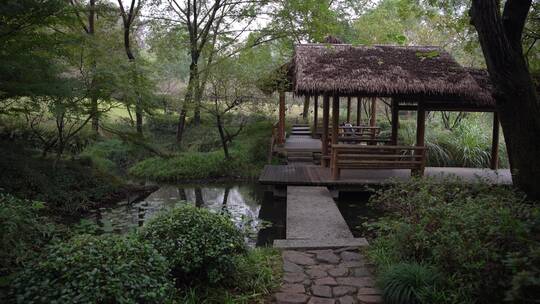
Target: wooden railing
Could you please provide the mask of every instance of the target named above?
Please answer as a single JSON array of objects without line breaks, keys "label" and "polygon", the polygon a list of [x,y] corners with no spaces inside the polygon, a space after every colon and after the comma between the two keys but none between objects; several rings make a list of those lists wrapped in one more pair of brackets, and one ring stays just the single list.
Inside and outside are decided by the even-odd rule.
[{"label": "wooden railing", "polygon": [[358,145],[339,144],[332,145],[330,166],[333,179],[339,179],[341,169],[411,169],[413,175],[423,175],[425,167],[426,151],[426,147],[410,146],[366,146]]}]

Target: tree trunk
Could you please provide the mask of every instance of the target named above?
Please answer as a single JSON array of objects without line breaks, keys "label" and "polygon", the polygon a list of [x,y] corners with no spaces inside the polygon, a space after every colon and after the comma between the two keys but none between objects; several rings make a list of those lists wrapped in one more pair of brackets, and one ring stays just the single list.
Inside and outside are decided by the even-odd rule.
[{"label": "tree trunk", "polygon": [[140,100],[137,100],[136,109],[136,128],[137,132],[139,135],[143,135],[143,111],[142,107],[141,102]]},{"label": "tree trunk", "polygon": [[97,96],[92,96],[91,99],[91,105],[92,125],[92,129],[97,135],[99,131],[99,117],[98,100]]},{"label": "tree trunk", "polygon": [[531,0],[507,0],[502,17],[500,12],[499,1],[495,0],[473,0],[470,13],[473,25],[476,27],[490,76],[495,88],[495,95],[497,107],[507,146],[508,153],[514,184],[526,193],[533,199],[540,199],[540,188],[537,183],[540,178],[540,104],[523,53],[521,38],[525,21],[531,5]]},{"label": "tree trunk", "polygon": [[182,140],[183,134],[185,130],[186,118],[188,109],[193,100],[194,95],[193,93],[197,90],[196,83],[196,78],[198,78],[198,69],[197,64],[199,56],[196,54],[192,54],[192,61],[190,65],[190,72],[188,84],[184,100],[180,114],[178,123],[177,128],[176,140],[178,145],[180,145]]},{"label": "tree trunk", "polygon": [[228,140],[222,125],[221,117],[218,113],[216,116],[216,122],[218,129],[222,145],[224,153],[226,159],[228,159],[230,158],[228,148],[228,144],[227,142]]}]

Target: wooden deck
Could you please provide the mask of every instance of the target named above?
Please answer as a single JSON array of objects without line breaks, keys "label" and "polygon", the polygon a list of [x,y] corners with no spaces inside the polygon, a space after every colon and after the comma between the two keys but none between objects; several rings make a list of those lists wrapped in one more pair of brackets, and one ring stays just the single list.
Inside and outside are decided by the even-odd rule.
[{"label": "wooden deck", "polygon": [[[284,165],[266,165],[259,178],[260,183],[266,185],[312,186],[349,186],[380,185],[385,184],[394,180],[406,180],[411,178],[411,171],[407,169],[387,170],[342,170],[341,178],[337,180],[332,179],[330,169],[314,165],[306,166]],[[456,176],[467,182],[476,182],[483,180],[489,183],[505,185],[512,184],[510,170],[506,169],[495,170],[471,168],[455,168],[427,167],[424,176],[432,177],[441,180],[448,177]]]}]

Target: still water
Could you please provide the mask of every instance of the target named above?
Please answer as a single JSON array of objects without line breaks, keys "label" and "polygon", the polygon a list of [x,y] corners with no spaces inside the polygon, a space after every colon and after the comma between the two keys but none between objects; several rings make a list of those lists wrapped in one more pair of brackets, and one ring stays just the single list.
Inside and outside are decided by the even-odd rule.
[{"label": "still water", "polygon": [[144,225],[144,223],[161,211],[170,209],[185,204],[190,204],[217,212],[227,212],[238,227],[247,229],[250,233],[246,242],[251,246],[260,246],[271,245],[274,239],[285,238],[285,200],[273,197],[271,192],[264,191],[264,187],[254,183],[243,183],[241,184],[179,185],[163,185],[156,191],[141,201],[133,203],[124,202],[108,208],[102,208],[91,215],[91,219],[95,221],[103,232],[124,233]]}]

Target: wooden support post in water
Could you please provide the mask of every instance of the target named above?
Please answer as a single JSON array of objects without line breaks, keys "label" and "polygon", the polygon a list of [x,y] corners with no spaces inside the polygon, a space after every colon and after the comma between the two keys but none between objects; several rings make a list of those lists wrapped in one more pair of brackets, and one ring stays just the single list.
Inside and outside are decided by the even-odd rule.
[{"label": "wooden support post in water", "polygon": [[359,95],[357,98],[357,110],[356,121],[356,125],[359,126],[361,125],[361,119],[362,103],[362,99]]},{"label": "wooden support post in water", "polygon": [[312,137],[315,137],[316,133],[317,135],[318,127],[318,106],[319,108],[318,101],[318,95],[315,95],[314,98],[314,117],[313,126]]},{"label": "wooden support post in water", "polygon": [[392,99],[391,107],[392,115],[392,119],[391,140],[391,144],[393,145],[397,145],[398,138],[399,120],[399,113],[398,102],[396,99]]},{"label": "wooden support post in water", "polygon": [[278,138],[278,144],[284,144],[285,140],[285,92],[281,91],[280,93],[279,91],[279,111]]},{"label": "wooden support post in water", "polygon": [[323,124],[322,129],[323,127],[322,138],[322,156],[321,163],[323,167],[328,167],[329,163],[328,157],[329,157],[328,145],[329,133],[329,96],[324,94],[323,99]]},{"label": "wooden support post in water", "polygon": [[[339,116],[340,112],[339,103],[339,96],[335,95],[333,98],[332,107],[332,131],[331,144],[334,145],[338,144],[339,126]],[[332,165],[333,161],[331,161],[331,167],[332,175],[334,179],[337,179],[339,175],[339,171],[336,167]],[[331,159],[334,160],[334,154],[332,150],[331,153]]]},{"label": "wooden support post in water", "polygon": [[498,169],[499,147],[499,122],[498,113],[495,111],[493,114],[493,122],[492,143],[491,154],[490,167],[491,169],[496,170]]},{"label": "wooden support post in water", "polygon": [[351,96],[347,97],[347,118],[346,122],[349,123],[351,122],[350,117],[351,119],[351,97],[349,97]]}]

